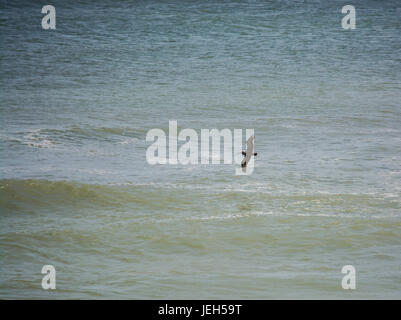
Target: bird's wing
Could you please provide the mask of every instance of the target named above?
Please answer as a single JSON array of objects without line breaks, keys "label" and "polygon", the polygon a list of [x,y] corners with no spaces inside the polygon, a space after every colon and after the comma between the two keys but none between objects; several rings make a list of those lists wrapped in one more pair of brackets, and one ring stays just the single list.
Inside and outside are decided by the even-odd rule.
[{"label": "bird's wing", "polygon": [[247,148],[246,153],[248,154],[252,154],[253,152],[254,145],[253,140],[254,140],[254,136],[252,135],[247,141]]}]

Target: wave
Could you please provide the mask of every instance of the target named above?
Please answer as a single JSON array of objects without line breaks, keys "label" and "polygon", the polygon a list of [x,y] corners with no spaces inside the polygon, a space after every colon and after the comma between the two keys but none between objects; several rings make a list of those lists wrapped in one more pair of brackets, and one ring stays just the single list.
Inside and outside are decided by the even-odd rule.
[{"label": "wave", "polygon": [[136,142],[140,140],[144,140],[146,133],[145,129],[122,127],[78,127],[75,126],[63,129],[47,128],[32,129],[32,130],[5,135],[1,135],[0,138],[2,141],[6,141],[10,143],[18,143],[32,147],[43,148],[51,148],[66,144],[80,145],[86,141],[91,141],[95,140],[105,142],[115,142],[123,144]]},{"label": "wave", "polygon": [[72,132],[86,137],[101,136],[111,136],[109,135],[122,136],[136,138],[141,138],[145,137],[146,130],[137,128],[121,127],[97,127],[89,128],[73,127],[69,130]]},{"label": "wave", "polygon": [[66,206],[94,206],[110,206],[117,207],[124,203],[140,203],[144,200],[131,193],[108,186],[100,185],[85,184],[68,181],[59,181],[37,180],[31,179],[27,180],[5,179],[0,181],[0,206],[4,209],[18,210],[59,205]]},{"label": "wave", "polygon": [[12,211],[32,211],[37,208],[49,208],[62,207],[69,208],[74,207],[79,208],[92,207],[106,209],[132,208],[153,209],[157,210],[166,209],[176,209],[182,204],[189,203],[185,199],[185,195],[179,195],[169,188],[165,188],[161,187],[157,188],[151,185],[137,185],[133,184],[123,185],[110,185],[88,184],[69,181],[53,181],[37,179],[28,179],[24,180],[16,179],[2,179],[0,182],[0,209]]},{"label": "wave", "polygon": [[101,210],[135,211],[144,214],[151,212],[161,214],[163,218],[198,217],[210,219],[214,217],[219,219],[251,216],[266,215],[285,215],[308,216],[335,216],[339,217],[343,215],[372,217],[376,215],[383,217],[399,216],[401,206],[399,194],[333,194],[327,193],[291,194],[259,189],[255,192],[224,184],[211,189],[209,184],[200,185],[196,184],[155,183],[133,184],[110,184],[106,185],[79,183],[72,181],[54,181],[35,179],[20,180],[16,179],[2,179],[0,183],[0,207],[3,212],[32,212],[44,210],[54,210],[90,208]]}]

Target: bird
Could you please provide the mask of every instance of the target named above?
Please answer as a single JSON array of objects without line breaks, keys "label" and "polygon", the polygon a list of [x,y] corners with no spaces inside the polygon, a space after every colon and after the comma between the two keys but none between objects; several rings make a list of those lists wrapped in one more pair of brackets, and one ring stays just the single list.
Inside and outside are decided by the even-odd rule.
[{"label": "bird", "polygon": [[258,154],[253,152],[254,146],[254,142],[253,144],[254,138],[253,134],[252,136],[248,138],[247,143],[246,142],[247,147],[246,151],[242,151],[242,156],[243,154],[244,158],[241,163],[241,167],[244,168],[247,166],[252,155],[255,156]]}]

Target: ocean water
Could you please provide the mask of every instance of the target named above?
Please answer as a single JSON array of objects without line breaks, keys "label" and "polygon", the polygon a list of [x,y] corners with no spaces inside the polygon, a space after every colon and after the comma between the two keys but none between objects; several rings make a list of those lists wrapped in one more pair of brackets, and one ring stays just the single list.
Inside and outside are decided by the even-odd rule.
[{"label": "ocean water", "polygon": [[[42,30],[40,1],[0,1],[0,299],[370,299],[401,299],[401,1],[351,1],[356,9],[356,30],[341,29],[343,1],[51,1],[56,9],[56,30]],[[169,120],[177,120],[180,129],[254,129],[257,155],[254,172],[247,176],[235,176],[236,164],[204,165],[149,165],[146,160],[146,133],[154,127],[168,131]],[[42,290],[42,266],[50,264],[56,268],[56,290]],[[356,272],[356,290],[343,290],[341,285],[343,265],[354,265]]]}]

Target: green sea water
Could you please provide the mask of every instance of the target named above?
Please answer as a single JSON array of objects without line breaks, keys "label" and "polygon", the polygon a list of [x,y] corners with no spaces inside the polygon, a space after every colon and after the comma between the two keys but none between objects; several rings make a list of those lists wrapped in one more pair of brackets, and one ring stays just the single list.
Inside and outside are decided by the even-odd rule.
[{"label": "green sea water", "polygon": [[[341,29],[343,1],[103,1],[52,2],[56,9],[57,30],[42,30],[41,4],[28,1],[0,1],[0,299],[401,299],[401,32],[401,3],[397,1],[356,1],[356,30]],[[179,129],[254,129],[257,155],[253,174],[246,176],[234,175],[238,164],[148,165],[146,133],[154,127],[168,132],[169,120],[177,120]],[[356,290],[344,290],[341,285],[343,265],[354,265],[356,272]],[[42,290],[42,266],[53,265],[56,270],[56,290]]]}]

